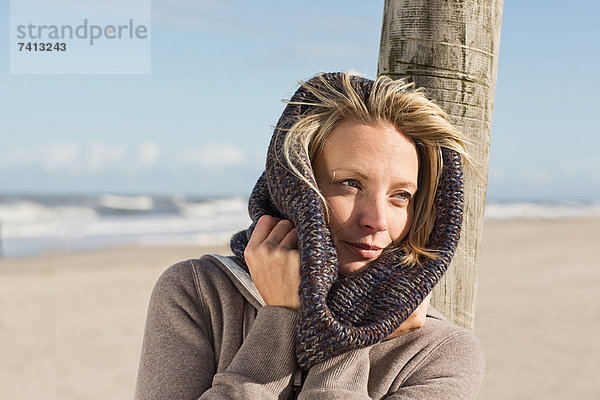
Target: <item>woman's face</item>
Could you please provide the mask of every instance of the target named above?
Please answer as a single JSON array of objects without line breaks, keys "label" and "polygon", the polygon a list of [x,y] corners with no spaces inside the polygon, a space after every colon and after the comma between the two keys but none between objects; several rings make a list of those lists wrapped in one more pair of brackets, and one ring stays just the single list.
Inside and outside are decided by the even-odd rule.
[{"label": "woman's face", "polygon": [[330,214],[329,226],[338,254],[340,275],[349,275],[362,271],[369,262],[380,256],[385,247],[401,242],[410,228],[413,212],[413,198],[417,189],[418,161],[415,145],[390,124],[376,126],[366,125],[355,121],[345,120],[338,124],[327,139],[322,152],[312,164],[318,185],[329,206]]}]

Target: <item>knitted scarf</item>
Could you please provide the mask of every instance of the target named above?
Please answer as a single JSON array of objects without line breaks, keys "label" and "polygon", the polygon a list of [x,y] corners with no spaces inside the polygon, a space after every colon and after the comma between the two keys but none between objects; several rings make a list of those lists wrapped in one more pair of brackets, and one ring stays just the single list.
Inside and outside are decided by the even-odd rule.
[{"label": "knitted scarf", "polygon": [[[265,172],[259,178],[249,199],[249,214],[254,223],[247,229],[232,236],[230,246],[235,256],[243,263],[243,253],[258,219],[265,214],[292,221],[298,231],[298,247],[300,254],[299,316],[296,332],[296,355],[299,366],[307,370],[315,364],[352,349],[362,348],[382,341],[399,327],[411,314],[431,291],[445,272],[452,258],[459,239],[463,210],[463,182],[461,156],[453,151],[442,147],[443,168],[435,197],[436,216],[433,230],[427,246],[438,254],[438,259],[425,261],[420,265],[407,265],[400,262],[404,250],[398,249],[385,253],[370,263],[366,271],[350,276],[338,276],[337,253],[326,221],[324,205],[318,195],[306,184],[285,167],[281,150],[287,130],[309,109],[315,98],[306,88],[300,87],[287,105],[276,127],[269,147]],[[367,99],[374,82],[360,77],[352,77],[352,85],[363,99]],[[342,93],[342,73],[322,74],[329,84]]]}]

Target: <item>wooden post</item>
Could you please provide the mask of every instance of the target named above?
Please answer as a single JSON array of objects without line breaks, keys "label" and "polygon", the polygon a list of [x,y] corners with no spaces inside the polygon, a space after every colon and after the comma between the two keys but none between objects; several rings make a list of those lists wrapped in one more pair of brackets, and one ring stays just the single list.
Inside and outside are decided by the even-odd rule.
[{"label": "wooden post", "polygon": [[432,305],[456,324],[473,329],[477,275],[484,211],[493,104],[499,47],[503,0],[385,0],[382,33],[378,69],[378,75],[388,75],[394,78],[404,78],[426,89],[427,95],[445,110],[450,116],[452,123],[469,138],[467,149],[475,161],[480,177],[473,170],[465,169],[465,214],[460,243],[452,264],[447,273],[434,290]]}]

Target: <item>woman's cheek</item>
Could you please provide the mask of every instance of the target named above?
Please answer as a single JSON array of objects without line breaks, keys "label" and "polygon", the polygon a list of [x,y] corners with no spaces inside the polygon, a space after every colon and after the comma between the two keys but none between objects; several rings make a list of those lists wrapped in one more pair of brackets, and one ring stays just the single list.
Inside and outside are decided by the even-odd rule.
[{"label": "woman's cheek", "polygon": [[347,229],[351,221],[353,202],[345,197],[337,196],[335,197],[326,198],[328,205],[330,215],[329,222],[329,226],[332,233]]},{"label": "woman's cheek", "polygon": [[399,214],[396,223],[394,224],[395,228],[395,232],[392,233],[393,238],[393,242],[397,244],[405,238],[409,231],[412,224],[413,218],[413,208],[411,203],[407,208],[402,210]]}]

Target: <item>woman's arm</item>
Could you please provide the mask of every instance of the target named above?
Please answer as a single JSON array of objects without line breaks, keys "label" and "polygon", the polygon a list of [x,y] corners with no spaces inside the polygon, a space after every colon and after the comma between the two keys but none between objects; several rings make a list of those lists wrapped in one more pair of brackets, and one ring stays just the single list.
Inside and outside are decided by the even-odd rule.
[{"label": "woman's arm", "polygon": [[208,320],[206,316],[207,311],[199,304],[194,283],[193,266],[191,262],[184,262],[174,265],[165,271],[156,283],[150,299],[136,388],[136,399],[196,398],[211,386],[212,379],[216,370],[215,359]]},{"label": "woman's arm", "polygon": [[370,400],[368,389],[370,367],[369,352],[370,348],[364,348],[362,349],[349,351],[317,364],[311,368],[308,374],[298,400],[315,400],[320,399],[343,400]]},{"label": "woman's arm", "polygon": [[[259,310],[247,337],[242,341],[241,309],[243,305],[243,298],[220,271],[206,271],[192,261],[175,265],[165,272],[156,284],[150,303],[136,391],[136,399],[200,398],[205,399],[273,399],[284,398],[290,390],[292,374],[297,370],[294,348],[294,335],[297,316],[299,270],[299,256],[296,248],[297,235],[290,222],[263,218],[256,228],[248,248],[251,269],[267,305]],[[286,284],[295,286],[294,290],[286,289]],[[237,296],[226,294],[233,290]],[[229,351],[223,349],[229,345]]]},{"label": "woman's arm", "polygon": [[[397,390],[384,396],[388,400],[429,400],[433,399],[472,400],[476,399],[482,381],[485,368],[485,362],[482,348],[473,333],[461,329],[433,346],[428,346],[415,357],[418,361],[407,364],[403,369],[410,369],[408,376]],[[370,391],[380,391],[373,386],[384,384],[384,382],[369,382],[369,378],[373,375],[383,376],[375,371],[372,375],[369,353],[371,348],[350,351],[318,364],[310,370],[299,398],[301,400],[333,399],[370,400]]]},{"label": "woman's arm", "polygon": [[414,364],[401,388],[385,399],[391,400],[438,399],[476,400],[485,372],[485,356],[480,343],[471,331],[461,329],[448,336],[431,348],[425,349],[420,357],[419,362]]},{"label": "woman's arm", "polygon": [[177,264],[165,271],[156,284],[150,301],[136,391],[136,399],[274,399],[285,398],[290,390],[291,376],[297,368],[293,346],[293,335],[297,316],[297,312],[278,307],[264,307],[259,310],[246,338],[242,339],[242,325],[244,300],[224,274],[217,268],[194,260]]},{"label": "woman's arm", "polygon": [[254,282],[266,305],[259,310],[251,330],[234,359],[225,372],[216,374],[211,388],[200,399],[268,399],[287,398],[289,394],[291,377],[298,368],[296,363],[294,339],[299,301],[298,293],[299,281],[299,253],[297,249],[298,236],[296,230],[291,222],[264,215],[257,223],[245,251],[246,262]]},{"label": "woman's arm", "polygon": [[297,370],[294,348],[294,331],[297,315],[295,311],[279,307],[266,306],[259,309],[251,330],[232,362],[224,372],[218,373],[214,376],[212,387],[201,396],[200,400],[217,399],[261,399],[269,400],[289,398],[292,374]]}]

